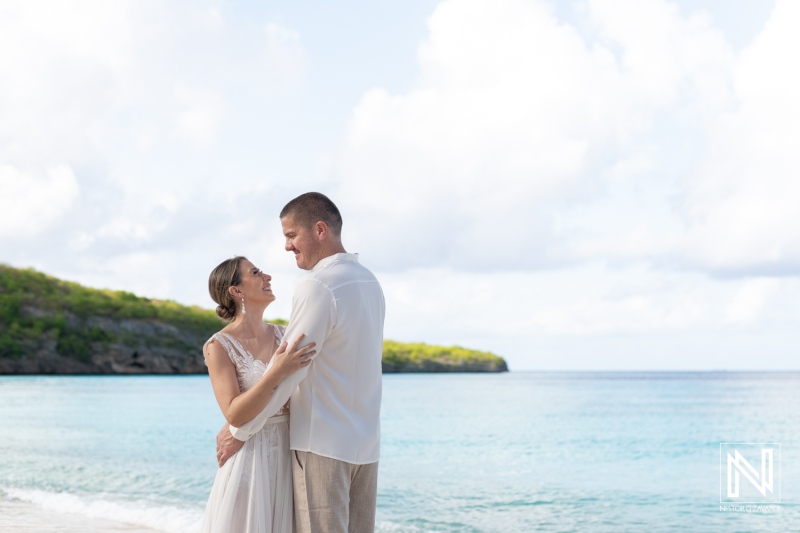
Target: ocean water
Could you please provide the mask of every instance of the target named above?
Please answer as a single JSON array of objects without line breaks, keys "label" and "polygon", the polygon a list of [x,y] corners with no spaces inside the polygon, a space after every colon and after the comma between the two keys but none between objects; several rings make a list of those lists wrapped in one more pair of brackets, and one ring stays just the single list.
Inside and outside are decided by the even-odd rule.
[{"label": "ocean water", "polygon": [[[800,373],[511,373],[503,374],[385,375],[382,415],[382,456],[379,474],[378,532],[545,532],[800,531]],[[223,423],[206,376],[154,377],[30,377],[0,377],[0,532],[189,532],[197,530],[215,472],[214,436]],[[776,472],[780,503],[771,507],[744,506],[720,510],[720,443],[780,443]]]}]

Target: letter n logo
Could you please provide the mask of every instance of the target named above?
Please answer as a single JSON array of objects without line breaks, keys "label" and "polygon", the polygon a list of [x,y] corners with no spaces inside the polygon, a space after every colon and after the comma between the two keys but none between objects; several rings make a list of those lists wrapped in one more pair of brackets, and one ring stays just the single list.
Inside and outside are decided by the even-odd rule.
[{"label": "letter n logo", "polygon": [[780,443],[720,443],[720,502],[757,503],[780,503]]}]

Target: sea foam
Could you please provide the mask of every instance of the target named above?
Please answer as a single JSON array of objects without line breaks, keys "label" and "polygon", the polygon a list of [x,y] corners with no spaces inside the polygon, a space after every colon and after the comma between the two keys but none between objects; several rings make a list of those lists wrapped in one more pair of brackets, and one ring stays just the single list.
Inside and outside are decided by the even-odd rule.
[{"label": "sea foam", "polygon": [[120,501],[107,494],[80,495],[63,492],[52,492],[33,489],[1,488],[8,498],[30,503],[52,512],[65,513],[120,522],[137,526],[142,526],[169,533],[189,533],[201,530],[202,511],[190,508],[180,508],[175,506],[139,501]]}]

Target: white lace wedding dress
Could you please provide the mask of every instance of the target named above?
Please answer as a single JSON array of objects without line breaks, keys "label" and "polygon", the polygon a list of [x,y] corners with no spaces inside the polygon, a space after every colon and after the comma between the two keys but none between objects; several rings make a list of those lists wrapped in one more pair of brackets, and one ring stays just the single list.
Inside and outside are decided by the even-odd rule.
[{"label": "white lace wedding dress", "polygon": [[[293,516],[293,493],[291,463],[289,444],[289,417],[287,404],[275,415],[270,418],[264,428],[247,441],[242,448],[218,470],[207,505],[202,526],[202,533],[292,533],[294,529]],[[267,364],[255,358],[245,346],[246,342],[220,332],[211,337],[208,342],[217,341],[224,347],[235,366],[241,391],[247,391],[266,373]],[[265,328],[272,328],[275,340],[275,348],[279,347],[285,327],[265,323]]]}]

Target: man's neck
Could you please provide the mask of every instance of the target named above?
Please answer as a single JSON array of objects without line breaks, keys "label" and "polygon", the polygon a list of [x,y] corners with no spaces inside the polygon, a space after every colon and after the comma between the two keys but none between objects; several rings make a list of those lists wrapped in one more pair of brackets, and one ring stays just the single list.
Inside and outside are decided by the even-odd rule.
[{"label": "man's neck", "polygon": [[328,258],[340,253],[347,253],[340,241],[339,243],[331,244],[331,246],[324,248],[321,252],[319,260],[315,264],[311,269],[313,270],[318,264]]},{"label": "man's neck", "polygon": [[330,245],[323,248],[320,259],[321,260],[339,253],[346,253],[345,249],[340,241],[339,241],[330,244]]}]

